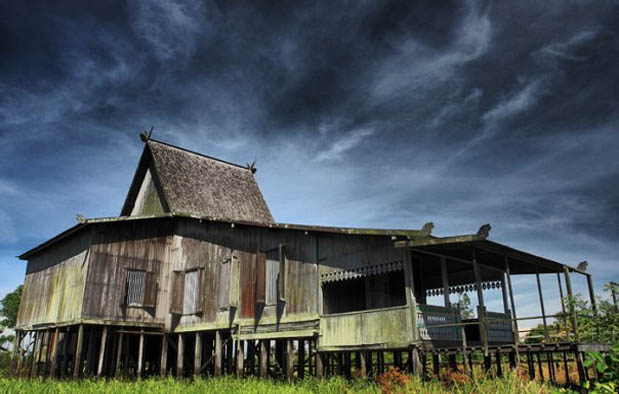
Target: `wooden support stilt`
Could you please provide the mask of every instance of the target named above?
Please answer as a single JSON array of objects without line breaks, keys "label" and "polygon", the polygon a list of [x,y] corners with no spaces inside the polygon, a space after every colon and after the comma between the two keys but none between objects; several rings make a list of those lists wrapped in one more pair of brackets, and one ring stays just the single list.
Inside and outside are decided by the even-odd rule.
[{"label": "wooden support stilt", "polygon": [[193,374],[195,378],[199,377],[201,372],[202,360],[202,351],[203,347],[202,340],[202,335],[198,332],[196,332],[195,335],[194,359],[194,368]]},{"label": "wooden support stilt", "polygon": [[[419,351],[416,347],[412,349],[412,364],[413,374],[420,376],[421,376],[422,372],[420,364],[419,353]],[[382,369],[381,372],[379,373],[382,373]]]},{"label": "wooden support stilt", "polygon": [[574,307],[573,300],[574,300],[572,291],[570,275],[569,268],[564,266],[564,271],[566,286],[567,291],[568,295],[569,304],[568,304],[572,322],[572,327],[574,336],[574,340],[577,344],[579,341],[579,335],[578,331],[576,313]]},{"label": "wooden support stilt", "polygon": [[565,380],[566,385],[571,385],[569,372],[568,359],[567,352],[565,351],[563,351],[563,357],[564,369],[565,373],[566,381]]},{"label": "wooden support stilt", "polygon": [[294,357],[293,344],[291,339],[285,339],[285,371],[286,379],[290,381],[293,376],[294,362]]},{"label": "wooden support stilt", "polygon": [[484,347],[484,356],[488,356],[488,329],[486,321],[486,315],[483,292],[482,282],[482,278],[481,274],[477,260],[476,251],[474,247],[472,252],[473,256],[473,260],[472,258],[475,279],[476,283],[477,296],[478,300],[478,317],[480,324],[480,331],[481,335],[482,343]]},{"label": "wooden support stilt", "polygon": [[16,330],[16,336],[15,340],[16,342],[13,351],[16,356],[15,365],[17,375],[21,377],[21,373],[23,365],[24,356],[22,350],[22,343],[24,336],[24,332],[21,330]]},{"label": "wooden support stilt", "polygon": [[125,342],[124,346],[125,350],[124,352],[123,367],[123,376],[126,376],[125,377],[129,375],[130,365],[130,357],[131,345],[130,347],[131,341],[131,335],[126,335],[125,338]]},{"label": "wooden support stilt", "polygon": [[433,373],[435,378],[438,378],[440,375],[440,357],[439,353],[433,353],[432,357],[433,363]]},{"label": "wooden support stilt", "polygon": [[40,331],[35,331],[34,338],[35,336],[34,343],[32,353],[31,367],[29,373],[30,371],[30,377],[33,378],[36,376],[37,370],[38,359],[39,349],[41,341],[41,336],[42,332]]},{"label": "wooden support stilt", "polygon": [[168,336],[169,335],[165,334],[162,337],[162,347],[161,354],[160,367],[160,371],[159,371],[161,376],[165,376],[167,373],[168,348]]},{"label": "wooden support stilt", "polygon": [[[366,371],[368,376],[375,376],[373,369],[374,369],[373,355],[373,351],[367,351],[366,354]],[[412,360],[412,350],[409,350],[409,355],[411,359]],[[412,362],[411,360],[410,372],[412,373]]]},{"label": "wooden support stilt", "polygon": [[85,375],[91,375],[93,371],[92,364],[93,366],[94,353],[95,355],[94,347],[95,327],[91,326],[85,331],[85,335],[88,339],[87,343],[85,369]]},{"label": "wooden support stilt", "polygon": [[535,380],[535,369],[534,364],[531,353],[530,351],[527,351],[527,359],[528,369],[530,380]]},{"label": "wooden support stilt", "polygon": [[11,354],[11,364],[16,370],[17,371],[19,370],[18,365],[18,359],[19,355],[21,352],[19,350],[21,346],[21,331],[19,330],[15,330],[15,334],[13,348]]},{"label": "wooden support stilt", "polygon": [[324,354],[317,351],[316,350],[315,356],[316,362],[315,360],[316,365],[315,369],[317,378],[322,378],[324,375],[324,363],[323,365],[324,358]]},{"label": "wooden support stilt", "polygon": [[138,379],[141,379],[143,370],[144,345],[145,340],[145,336],[143,331],[141,331],[139,336],[138,357],[137,370],[136,374]]},{"label": "wooden support stilt", "polygon": [[495,352],[496,362],[496,374],[498,377],[502,377],[503,375],[503,371],[501,359],[501,353],[497,350],[496,354]]},{"label": "wooden support stilt", "polygon": [[99,355],[97,371],[97,375],[98,377],[102,376],[103,372],[104,361],[105,357],[105,353],[107,342],[108,326],[104,326],[103,329],[100,346],[99,351]]},{"label": "wooden support stilt", "polygon": [[519,350],[519,329],[515,304],[514,299],[510,268],[509,263],[508,257],[504,255],[505,269],[505,276],[507,277],[507,281],[509,293],[512,318],[512,328],[514,341],[515,363],[515,369],[519,366],[520,361]]},{"label": "wooden support stilt", "polygon": [[262,379],[267,376],[268,368],[268,349],[270,342],[269,340],[259,340],[259,375]]},{"label": "wooden support stilt", "polygon": [[556,383],[556,379],[555,374],[554,365],[552,352],[546,352],[548,365],[549,377],[550,382],[555,383]]},{"label": "wooden support stilt", "polygon": [[568,319],[565,306],[565,302],[562,285],[560,273],[556,273],[557,277],[559,292],[563,317],[564,323],[564,327],[566,335],[566,340],[567,340],[569,330],[568,325]]},{"label": "wooden support stilt", "polygon": [[[454,371],[458,371],[456,355],[454,354],[449,354],[448,356],[448,360],[449,368]],[[463,357],[467,354],[463,353],[462,353]]]},{"label": "wooden support stilt", "polygon": [[215,351],[214,368],[213,373],[216,377],[221,375],[222,365],[222,344],[221,333],[219,330],[215,331]]},{"label": "wooden support stilt", "polygon": [[550,343],[550,338],[549,333],[546,316],[543,296],[539,271],[538,267],[536,265],[536,276],[538,292],[542,316],[544,332],[544,336],[546,343]]},{"label": "wooden support stilt", "polygon": [[510,367],[512,370],[516,368],[516,355],[515,350],[514,350],[510,352],[508,356],[509,358],[509,363]]},{"label": "wooden support stilt", "polygon": [[226,372],[227,374],[231,374],[233,373],[235,368],[234,357],[234,342],[231,337],[227,342],[226,345]]},{"label": "wooden support stilt", "polygon": [[243,377],[244,373],[244,353],[243,349],[244,341],[238,340],[236,342],[236,376],[239,377]]},{"label": "wooden support stilt", "polygon": [[545,381],[542,364],[541,360],[541,356],[539,351],[536,352],[536,356],[538,367],[538,368],[540,379],[542,383]]},{"label": "wooden support stilt", "polygon": [[[472,363],[470,363],[470,354],[468,350],[466,334],[464,326],[460,326],[462,342],[463,369],[465,374],[472,376],[473,371],[472,368]],[[453,355],[453,360],[454,365],[451,369],[457,370],[457,366],[455,364],[455,355]]]},{"label": "wooden support stilt", "polygon": [[57,376],[56,373],[57,366],[58,350],[59,341],[60,333],[60,329],[56,328],[54,332],[53,348],[52,349],[51,356],[50,371],[49,375],[53,378]]},{"label": "wooden support stilt", "polygon": [[121,371],[121,360],[123,345],[123,335],[125,335],[121,332],[122,333],[118,333],[117,353],[116,356],[116,369],[115,374],[117,378],[120,377]]},{"label": "wooden support stilt", "polygon": [[575,354],[575,361],[577,365],[578,374],[579,376],[579,384],[581,385],[587,380],[585,375],[584,362],[583,358],[582,353],[576,350],[574,354]]},{"label": "wooden support stilt", "polygon": [[298,340],[298,363],[297,361],[298,366],[297,368],[298,374],[297,374],[299,379],[303,379],[305,376],[305,342],[303,339],[299,339],[301,340]]},{"label": "wooden support stilt", "polygon": [[66,375],[68,365],[69,353],[69,343],[72,337],[72,335],[69,328],[67,327],[63,335],[62,353],[63,357],[60,368],[59,375],[60,378],[64,378]]},{"label": "wooden support stilt", "polygon": [[82,355],[84,335],[84,325],[80,324],[78,329],[76,349],[74,359],[74,366],[73,377],[76,379],[80,377],[82,362]]},{"label": "wooden support stilt", "polygon": [[492,367],[492,363],[491,354],[486,355],[488,356],[484,356],[484,371],[486,374],[491,371]]},{"label": "wooden support stilt", "polygon": [[362,378],[363,377],[367,376],[366,355],[366,351],[360,351],[356,354],[359,359],[359,374]]},{"label": "wooden support stilt", "polygon": [[183,334],[179,333],[178,336],[177,353],[177,357],[176,376],[179,377],[183,377],[184,352],[184,341]]}]

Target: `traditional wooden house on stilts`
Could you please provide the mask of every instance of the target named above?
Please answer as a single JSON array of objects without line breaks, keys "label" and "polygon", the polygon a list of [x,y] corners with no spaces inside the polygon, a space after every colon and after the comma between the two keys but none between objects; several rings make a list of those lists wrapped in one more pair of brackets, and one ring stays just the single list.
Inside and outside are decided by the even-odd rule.
[{"label": "traditional wooden house on stilts", "polygon": [[[483,226],[476,234],[442,238],[431,236],[431,223],[418,230],[356,229],[275,223],[253,176],[253,166],[242,167],[144,137],[145,147],[119,218],[78,219],[80,223],[20,256],[28,263],[17,327],[16,349],[31,343],[28,359],[17,353],[18,370],[28,374],[54,377],[175,375],[179,377],[228,374],[294,378],[310,375],[358,374],[375,376],[391,365],[420,374],[446,367],[470,370],[471,352],[483,353],[486,367],[501,375],[504,368],[525,362],[530,374],[543,373],[539,354],[549,363],[545,378],[549,379],[568,357],[578,363],[581,380],[585,377],[577,329],[558,341],[551,341],[547,330],[545,344],[520,345],[517,324],[528,317],[516,316],[511,280],[513,275],[543,275],[556,274],[562,292],[562,277],[571,296],[571,273],[585,274],[594,304],[590,275],[577,269],[487,240],[490,226]],[[479,307],[475,319],[462,320],[459,310],[450,303],[449,294],[476,290]],[[503,310],[488,311],[485,300],[493,290],[500,290]],[[427,296],[444,295],[444,305],[426,305]],[[539,285],[540,317],[546,323],[543,294]]]}]

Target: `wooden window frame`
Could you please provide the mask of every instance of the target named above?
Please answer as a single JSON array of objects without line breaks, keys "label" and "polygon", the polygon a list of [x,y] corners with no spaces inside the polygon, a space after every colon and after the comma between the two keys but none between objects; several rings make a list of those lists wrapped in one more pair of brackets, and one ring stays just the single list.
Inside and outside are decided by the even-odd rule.
[{"label": "wooden window frame", "polygon": [[[278,244],[278,247],[269,249],[265,251],[257,251],[256,258],[256,281],[255,285],[256,295],[256,303],[265,306],[271,306],[286,302],[286,281],[288,269],[288,260],[286,256],[286,244]],[[276,291],[275,301],[267,303],[267,293],[268,295],[267,283],[273,283],[268,281],[266,276],[268,272],[267,267],[267,255],[273,252],[278,252],[279,268],[279,272],[277,278],[270,278],[275,281]]]},{"label": "wooden window frame", "polygon": [[[169,313],[182,316],[203,315],[206,293],[204,286],[205,286],[204,279],[206,266],[199,266],[197,267],[193,267],[181,270],[174,270],[173,275],[171,289],[172,293]],[[191,312],[185,312],[184,308],[185,292],[185,276],[187,272],[198,271],[198,294],[196,302],[197,302],[196,308]],[[177,304],[175,301],[174,294],[178,292],[183,294],[181,295]],[[176,289],[179,284],[182,290]]]},{"label": "wooden window frame", "polygon": [[[156,308],[157,302],[157,295],[159,286],[157,273],[146,269],[130,267],[123,267],[124,274],[123,289],[123,294],[121,300],[121,306],[128,308]],[[128,304],[129,274],[130,271],[139,272],[144,272],[144,291],[141,304]]]}]

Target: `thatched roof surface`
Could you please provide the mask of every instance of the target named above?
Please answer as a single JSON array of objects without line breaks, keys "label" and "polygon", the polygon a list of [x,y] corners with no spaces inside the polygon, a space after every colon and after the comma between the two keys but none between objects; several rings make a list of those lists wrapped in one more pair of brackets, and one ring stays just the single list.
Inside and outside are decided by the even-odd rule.
[{"label": "thatched roof surface", "polygon": [[[148,166],[153,170],[166,204],[167,212],[222,217],[234,220],[243,220],[255,222],[273,222],[273,218],[250,169],[151,139],[146,142],[145,152],[139,166],[143,167]],[[133,204],[138,187],[132,186],[121,215],[128,215]],[[134,184],[141,183],[140,174],[146,170],[138,168]]]}]

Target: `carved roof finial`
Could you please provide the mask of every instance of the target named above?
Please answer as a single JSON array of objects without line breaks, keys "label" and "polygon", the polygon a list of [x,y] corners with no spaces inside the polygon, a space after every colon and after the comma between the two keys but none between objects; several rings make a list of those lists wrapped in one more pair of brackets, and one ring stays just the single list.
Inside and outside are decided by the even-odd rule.
[{"label": "carved roof finial", "polygon": [[149,139],[150,140],[154,127],[155,126],[151,126],[151,128],[149,132],[143,131],[140,134],[140,139],[144,142],[146,143]]},{"label": "carved roof finial", "polygon": [[255,166],[256,162],[256,159],[254,159],[254,161],[250,164],[251,163],[246,163],[246,167],[253,173],[251,174],[255,174],[257,170]]},{"label": "carved roof finial", "polygon": [[582,261],[577,265],[577,269],[580,271],[585,272],[588,266],[588,262],[586,261]]},{"label": "carved roof finial", "polygon": [[428,222],[424,224],[421,230],[420,230],[424,237],[425,236],[430,236],[434,226],[433,222]]},{"label": "carved roof finial", "polygon": [[486,239],[489,235],[489,233],[491,229],[492,228],[490,224],[483,224],[479,229],[477,233],[477,236],[481,238]]}]

